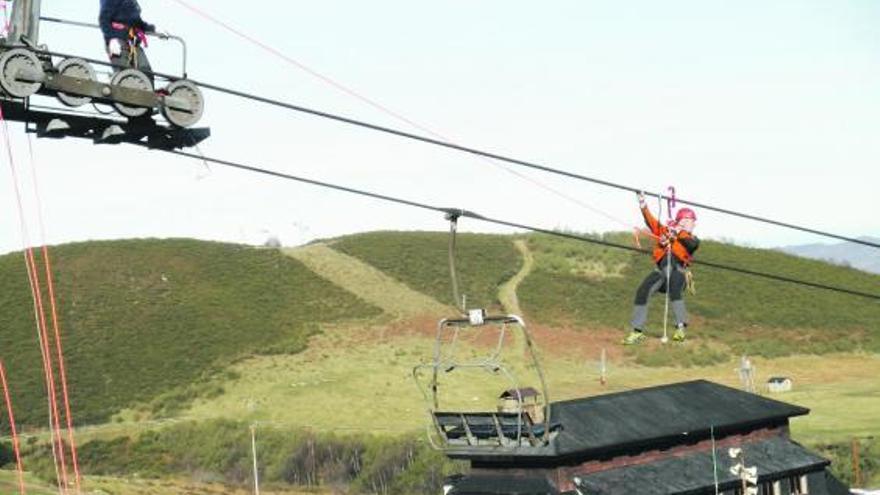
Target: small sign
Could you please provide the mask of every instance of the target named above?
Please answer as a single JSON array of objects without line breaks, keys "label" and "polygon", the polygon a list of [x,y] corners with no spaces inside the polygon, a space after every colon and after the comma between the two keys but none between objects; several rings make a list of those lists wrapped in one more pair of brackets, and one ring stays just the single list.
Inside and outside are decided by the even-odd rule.
[{"label": "small sign", "polygon": [[474,309],[468,311],[468,315],[470,324],[476,326],[484,324],[484,319],[487,312],[483,309]]}]

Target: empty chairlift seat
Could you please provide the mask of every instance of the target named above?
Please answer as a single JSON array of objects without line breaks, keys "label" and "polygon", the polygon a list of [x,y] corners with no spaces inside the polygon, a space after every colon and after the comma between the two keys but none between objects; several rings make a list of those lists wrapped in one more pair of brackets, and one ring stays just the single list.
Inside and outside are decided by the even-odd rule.
[{"label": "empty chairlift seat", "polygon": [[[535,424],[528,413],[504,412],[434,412],[433,416],[437,430],[443,435],[445,441],[450,445],[483,446],[507,446],[528,445],[535,446],[539,444],[546,426],[542,423]],[[551,425],[551,430],[555,430],[558,425]]]}]

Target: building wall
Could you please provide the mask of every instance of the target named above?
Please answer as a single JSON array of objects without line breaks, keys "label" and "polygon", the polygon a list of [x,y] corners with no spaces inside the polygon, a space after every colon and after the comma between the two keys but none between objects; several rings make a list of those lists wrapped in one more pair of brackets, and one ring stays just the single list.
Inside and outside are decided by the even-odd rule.
[{"label": "building wall", "polygon": [[768,382],[767,385],[768,391],[775,393],[791,391],[793,383],[789,378],[781,382]]},{"label": "building wall", "polygon": [[[672,457],[678,457],[692,453],[712,451],[712,439],[707,439],[695,443],[679,445],[671,448],[652,450],[632,455],[619,456],[608,460],[595,460],[587,461],[576,466],[556,468],[556,478],[558,482],[557,486],[564,491],[574,489],[574,485],[571,480],[577,475],[583,475],[630,466],[651,463]],[[729,435],[721,438],[716,438],[715,445],[716,449],[721,450],[768,438],[777,437],[789,438],[789,427],[785,426],[763,428],[740,434]]]},{"label": "building wall", "polygon": [[[681,444],[671,447],[665,446],[626,455],[621,455],[607,459],[590,459],[577,464],[560,466],[551,468],[496,468],[472,465],[471,473],[475,476],[481,474],[519,476],[544,476],[552,482],[560,492],[574,491],[576,488],[573,481],[574,477],[587,475],[603,471],[636,465],[652,463],[672,457],[678,457],[692,453],[711,451],[712,445],[711,438],[689,444]],[[715,447],[720,450],[774,437],[790,438],[789,426],[785,424],[716,438]]]}]

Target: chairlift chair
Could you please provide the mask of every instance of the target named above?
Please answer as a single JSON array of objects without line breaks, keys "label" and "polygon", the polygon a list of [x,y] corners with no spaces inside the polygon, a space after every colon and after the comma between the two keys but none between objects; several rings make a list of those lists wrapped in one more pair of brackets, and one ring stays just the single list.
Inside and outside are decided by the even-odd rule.
[{"label": "chairlift chair", "polygon": [[[432,445],[441,450],[467,448],[513,449],[546,445],[554,432],[551,426],[549,396],[542,369],[526,325],[521,317],[514,315],[487,316],[483,310],[470,311],[467,318],[460,317],[441,319],[438,325],[431,363],[414,366],[412,374],[414,381],[424,397],[429,417],[429,439]],[[456,390],[441,390],[440,377],[458,372],[476,372],[504,383],[517,405],[513,411],[485,410],[456,410],[447,405]],[[536,407],[543,413],[543,417],[535,418],[527,411],[520,380],[512,370],[512,363],[506,362],[502,354],[514,331],[518,331],[524,340],[527,354],[523,359],[534,371],[533,379],[540,385]],[[456,351],[462,333],[470,333],[484,326],[498,326],[498,337],[491,352],[487,355],[475,358],[458,358]]]}]

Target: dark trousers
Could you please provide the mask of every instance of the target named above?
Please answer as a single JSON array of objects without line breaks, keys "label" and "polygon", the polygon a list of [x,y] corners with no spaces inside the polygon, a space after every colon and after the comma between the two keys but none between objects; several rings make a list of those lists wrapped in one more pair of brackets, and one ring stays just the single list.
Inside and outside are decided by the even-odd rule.
[{"label": "dark trousers", "polygon": [[635,329],[643,330],[648,317],[648,303],[652,295],[657,292],[668,293],[671,307],[675,316],[677,325],[686,325],[688,318],[683,299],[683,294],[686,284],[685,267],[675,259],[670,264],[666,257],[657,263],[657,267],[642,282],[636,292],[631,326]]},{"label": "dark trousers", "polygon": [[142,46],[138,45],[134,47],[134,56],[131,45],[126,40],[122,40],[122,51],[120,56],[110,56],[110,62],[114,67],[114,71],[119,71],[126,68],[134,68],[146,73],[151,82],[153,81],[152,69],[146,54]]}]

